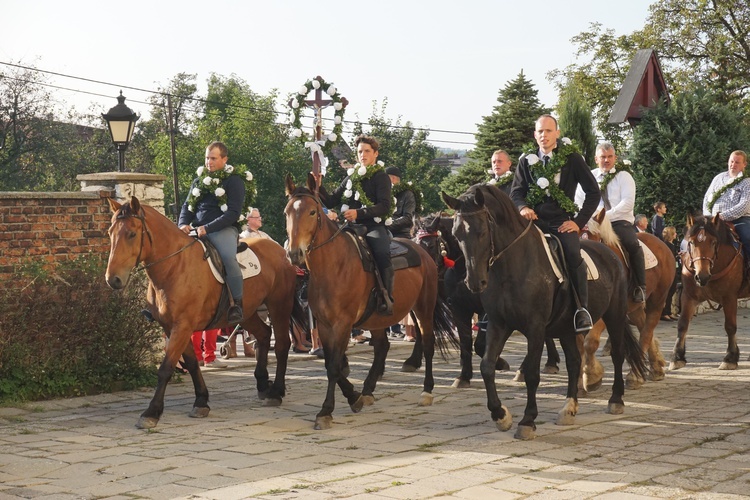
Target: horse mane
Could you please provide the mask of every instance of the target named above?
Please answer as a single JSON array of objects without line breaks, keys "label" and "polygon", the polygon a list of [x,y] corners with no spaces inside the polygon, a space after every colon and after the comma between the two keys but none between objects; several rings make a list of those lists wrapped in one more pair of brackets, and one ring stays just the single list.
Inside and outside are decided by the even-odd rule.
[{"label": "horse mane", "polygon": [[527,225],[527,221],[521,216],[519,211],[515,204],[507,194],[499,188],[494,185],[482,183],[478,183],[471,186],[459,199],[462,200],[475,199],[477,190],[482,192],[485,205],[494,216],[499,215],[502,220],[497,223],[507,224],[514,223],[517,229],[523,230]]},{"label": "horse mane", "polygon": [[602,243],[611,246],[617,246],[621,243],[619,238],[613,229],[610,218],[608,213],[605,212],[603,220],[600,223],[596,221],[596,214],[588,221],[588,228],[591,233],[599,236]]},{"label": "horse mane", "polygon": [[717,239],[720,244],[732,244],[733,238],[729,226],[720,219],[718,224],[714,224],[713,220],[705,216],[701,215],[693,217],[693,224],[688,229],[685,237],[688,238],[693,236],[702,229],[705,229],[705,232]]}]

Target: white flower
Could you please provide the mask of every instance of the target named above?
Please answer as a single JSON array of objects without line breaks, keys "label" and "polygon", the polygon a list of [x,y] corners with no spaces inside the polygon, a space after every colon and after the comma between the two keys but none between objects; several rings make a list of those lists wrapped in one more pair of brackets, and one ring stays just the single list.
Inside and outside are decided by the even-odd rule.
[{"label": "white flower", "polygon": [[329,86],[326,92],[329,96],[334,96],[332,95],[336,94],[337,89],[336,88],[334,85],[329,85]]},{"label": "white flower", "polygon": [[318,89],[320,88],[320,81],[316,79],[314,79],[310,82],[312,83],[312,87],[317,90]]},{"label": "white flower", "polygon": [[340,102],[336,102],[335,101],[334,106],[335,111],[340,111],[342,108],[343,110],[343,104]]},{"label": "white flower", "polygon": [[367,170],[368,169],[364,166],[360,166],[357,171],[357,173],[359,176],[363,176],[366,174]]},{"label": "white flower", "polygon": [[411,186],[413,185],[412,181],[408,181],[407,183],[410,187]]},{"label": "white flower", "polygon": [[379,223],[382,219],[379,217],[375,217],[373,218],[374,222]]},{"label": "white flower", "polygon": [[631,161],[629,159],[625,159],[624,161],[623,159],[623,164],[627,166],[630,166],[631,165]]},{"label": "white flower", "polygon": [[188,205],[188,209],[190,212],[194,212],[194,208],[193,205]]},{"label": "white flower", "polygon": [[377,161],[377,165],[382,166],[380,167],[384,167],[384,165],[385,165],[383,161]]},{"label": "white flower", "polygon": [[352,189],[353,184],[352,183],[351,179],[350,179],[348,180],[347,181],[345,188],[349,190]]},{"label": "white flower", "polygon": [[549,183],[550,184],[548,179],[544,177],[540,177],[537,181],[537,185],[542,189],[545,189],[549,187]]},{"label": "white flower", "polygon": [[295,129],[292,131],[292,135],[296,138],[300,138],[302,136],[303,132],[301,129]]},{"label": "white flower", "polygon": [[526,156],[528,164],[531,166],[539,162],[540,161],[539,157],[536,154],[532,153]]},{"label": "white flower", "polygon": [[218,187],[214,192],[215,196],[220,197],[224,195],[225,194],[225,190],[221,187]]},{"label": "white flower", "polygon": [[488,184],[492,185],[496,184],[497,180],[494,178],[489,181],[488,180]]},{"label": "white flower", "polygon": [[208,186],[211,184],[212,180],[213,179],[209,176],[206,176],[203,180],[204,185]]},{"label": "white flower", "polygon": [[220,181],[220,179],[218,178],[212,178],[212,181],[213,183],[218,185]]},{"label": "white flower", "polygon": [[198,176],[202,175],[202,174],[205,169],[205,167],[204,166],[200,166],[196,171]]},{"label": "white flower", "polygon": [[342,213],[348,210],[349,210],[350,207],[346,204],[343,204],[341,207],[341,211]]},{"label": "white flower", "polygon": [[242,214],[241,213],[238,220],[241,222],[245,220],[245,216]]},{"label": "white flower", "polygon": [[392,203],[394,206],[397,205],[397,200],[394,196],[392,199]]},{"label": "white flower", "polygon": [[347,169],[347,175],[349,176],[353,175],[354,171],[354,169],[355,168],[351,167]]},{"label": "white flower", "polygon": [[390,226],[393,222],[393,219],[389,217],[390,218],[386,219],[385,224],[386,226]]},{"label": "white flower", "polygon": [[346,189],[344,192],[344,197],[349,198],[351,198],[352,194],[353,193],[351,189]]},{"label": "white flower", "polygon": [[230,174],[234,171],[234,167],[231,165],[226,165],[224,169],[228,174]]},{"label": "white flower", "polygon": [[248,182],[253,180],[253,175],[250,171],[246,171],[245,175]]},{"label": "white flower", "polygon": [[196,197],[200,196],[201,193],[199,188],[196,187],[192,189],[191,194]]},{"label": "white flower", "polygon": [[354,199],[355,201],[359,201],[360,197],[360,195],[359,191],[356,191],[354,194]]},{"label": "white flower", "polygon": [[337,139],[337,134],[333,133],[332,133],[328,135],[327,138],[328,141],[335,142]]},{"label": "white flower", "polygon": [[302,85],[304,86],[301,86],[298,92],[298,94],[302,96],[306,96],[308,93],[308,89],[306,85]]},{"label": "white flower", "polygon": [[298,109],[300,105],[300,104],[295,98],[291,103],[291,107],[294,109]]},{"label": "white flower", "polygon": [[228,205],[226,204],[222,204],[220,208],[222,212],[226,212],[228,209]]},{"label": "white flower", "polygon": [[615,167],[614,167],[610,169],[608,173],[611,174],[615,174],[617,171]]},{"label": "white flower", "polygon": [[566,145],[571,145],[572,143],[571,139],[570,139],[567,137],[563,137],[561,140],[562,143]]},{"label": "white flower", "polygon": [[334,117],[334,124],[336,124],[337,125],[342,123],[342,117],[337,115],[337,116]]}]

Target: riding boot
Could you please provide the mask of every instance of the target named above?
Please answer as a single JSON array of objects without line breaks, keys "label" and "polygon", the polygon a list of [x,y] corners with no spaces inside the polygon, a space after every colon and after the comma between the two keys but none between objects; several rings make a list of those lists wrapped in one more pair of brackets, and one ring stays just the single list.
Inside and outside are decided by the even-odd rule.
[{"label": "riding boot", "polygon": [[242,298],[234,299],[234,304],[229,308],[228,313],[227,319],[229,324],[232,325],[239,323],[243,320]]},{"label": "riding boot", "polygon": [[394,272],[392,265],[389,265],[382,269],[381,277],[385,288],[382,290],[383,300],[378,309],[379,314],[384,315],[391,315],[393,312],[393,298]]},{"label": "riding boot", "polygon": [[570,275],[571,281],[579,300],[579,308],[575,311],[574,320],[575,331],[578,333],[585,333],[593,327],[593,322],[590,314],[587,309],[588,307],[588,294],[587,271],[586,263],[582,261],[576,269],[572,269]]},{"label": "riding boot", "polygon": [[638,250],[630,255],[630,261],[636,286],[633,292],[633,300],[637,303],[643,303],[646,299],[646,287],[645,264],[645,260],[643,250],[639,244]]}]

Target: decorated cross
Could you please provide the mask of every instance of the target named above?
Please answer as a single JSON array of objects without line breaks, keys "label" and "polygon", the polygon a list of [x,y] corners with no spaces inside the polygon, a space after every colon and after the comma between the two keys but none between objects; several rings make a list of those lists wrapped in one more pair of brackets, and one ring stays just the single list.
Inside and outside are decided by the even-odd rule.
[{"label": "decorated cross", "polygon": [[[293,113],[291,124],[293,136],[301,140],[305,146],[310,149],[313,162],[313,172],[316,176],[327,166],[327,160],[325,155],[340,138],[343,128],[343,121],[344,111],[348,103],[347,98],[341,97],[333,83],[325,82],[319,75],[313,79],[309,80],[301,87],[296,96],[292,97],[288,103]],[[300,114],[303,108],[310,108],[314,111],[313,124],[313,136],[311,141],[302,129],[301,118]],[[330,133],[324,135],[322,120],[322,110],[332,105],[334,109],[334,126]],[[308,93],[315,91],[315,99],[307,99]],[[324,90],[330,99],[323,99]]]}]

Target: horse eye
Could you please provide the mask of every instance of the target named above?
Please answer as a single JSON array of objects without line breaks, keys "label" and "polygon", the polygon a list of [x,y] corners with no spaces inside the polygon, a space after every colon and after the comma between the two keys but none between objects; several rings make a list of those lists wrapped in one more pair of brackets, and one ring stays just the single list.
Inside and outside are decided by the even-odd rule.
[{"label": "horse eye", "polygon": [[129,231],[127,235],[128,240],[129,239],[132,239],[136,237],[136,232],[134,231]]},{"label": "horse eye", "polygon": [[311,216],[317,215],[316,214],[317,210],[316,209],[312,209],[309,214]]}]

